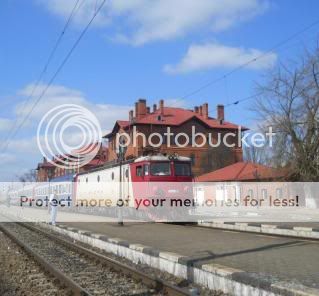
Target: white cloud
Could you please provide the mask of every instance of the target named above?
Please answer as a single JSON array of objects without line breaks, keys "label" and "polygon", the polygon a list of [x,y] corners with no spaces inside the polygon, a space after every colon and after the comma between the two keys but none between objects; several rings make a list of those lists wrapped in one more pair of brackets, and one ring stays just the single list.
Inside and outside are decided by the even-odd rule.
[{"label": "white cloud", "polygon": [[[101,3],[101,0],[98,1],[94,0],[80,0],[77,4],[75,11],[75,16],[72,21],[78,25],[83,25],[88,23]],[[62,0],[49,0],[51,1],[43,0],[37,0],[35,1],[47,7],[50,12],[66,19],[68,18],[75,5],[76,1]],[[96,17],[94,21],[94,26],[102,26],[107,24],[110,20],[109,12],[105,4],[105,9],[100,11]]]},{"label": "white cloud", "polygon": [[8,165],[14,163],[16,160],[16,156],[12,154],[8,153],[0,153],[1,164],[2,166],[4,165]]},{"label": "white cloud", "polygon": [[13,126],[13,121],[10,119],[4,118],[0,118],[0,133],[3,132],[8,132]]},{"label": "white cloud", "polygon": [[[200,70],[204,70],[223,67],[236,67],[244,64],[264,54],[261,50],[251,48],[247,49],[240,47],[231,47],[215,43],[208,43],[199,45],[194,44],[189,47],[187,52],[180,62],[175,65],[165,65],[163,69],[165,72],[170,74],[187,73]],[[272,67],[276,61],[277,57],[276,53],[270,53],[247,65],[247,68],[257,70]]]},{"label": "white cloud", "polygon": [[[43,158],[38,148],[36,133],[39,122],[46,113],[53,108],[62,104],[76,104],[84,107],[90,110],[97,118],[101,126],[103,134],[112,129],[115,120],[122,119],[124,120],[128,118],[128,113],[132,106],[126,106],[111,104],[97,104],[89,101],[87,97],[80,91],[59,85],[52,85],[48,90],[45,95],[36,107],[31,114],[29,119],[23,126],[17,135],[9,141],[7,149],[2,152],[3,146],[0,147],[0,158],[3,163],[0,173],[0,181],[7,180],[15,176],[25,169],[35,168],[37,164]],[[25,101],[19,102],[15,107],[15,114],[18,118],[19,124],[22,118],[29,112],[31,107],[38,95],[42,92],[46,85],[40,85],[27,105]],[[68,144],[72,146],[79,143],[79,139],[82,135],[78,131],[67,130],[63,134],[63,139],[67,139]],[[13,122],[12,120],[0,118],[0,139],[6,138],[7,130]],[[28,97],[34,85],[30,84],[18,92],[21,96]],[[42,143],[45,141],[41,135],[40,142]],[[52,139],[48,139],[50,145],[52,143]]]},{"label": "white cloud", "polygon": [[[93,24],[103,26],[115,24],[112,28],[117,30],[112,39],[122,42],[129,43],[135,45],[141,45],[149,42],[161,40],[167,40],[186,35],[186,34],[200,30],[221,31],[229,28],[234,25],[252,18],[268,9],[268,0],[150,0],[111,0],[106,2],[104,7]],[[67,18],[75,2],[62,0],[38,0],[52,13]],[[87,23],[101,1],[91,0],[86,0],[78,10],[73,22],[83,25]]]},{"label": "white cloud", "polygon": [[[33,124],[35,128],[41,119],[48,111],[57,106],[64,104],[76,104],[84,107],[90,110],[96,116],[100,123],[102,129],[110,129],[115,121],[115,120],[128,118],[128,113],[131,108],[130,106],[126,106],[111,104],[96,104],[89,101],[83,93],[77,90],[58,85],[52,85],[31,113],[30,120]],[[41,94],[46,85],[39,85],[28,105],[26,107],[24,101],[16,105],[16,114],[20,117],[25,116],[30,110],[38,95]],[[21,94],[27,96],[33,88],[33,84],[29,84],[23,89],[18,92]]]},{"label": "white cloud", "polygon": [[165,105],[165,106],[170,107],[182,108],[186,108],[187,106],[187,101],[183,99],[171,99],[167,98],[169,99],[164,99]]}]

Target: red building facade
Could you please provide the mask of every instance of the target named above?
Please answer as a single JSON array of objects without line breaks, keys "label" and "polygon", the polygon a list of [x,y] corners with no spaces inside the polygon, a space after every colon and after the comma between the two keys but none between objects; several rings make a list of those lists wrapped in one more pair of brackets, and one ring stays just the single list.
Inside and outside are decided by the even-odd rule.
[{"label": "red building facade", "polygon": [[[193,110],[188,109],[171,107],[165,107],[163,99],[159,102],[159,106],[153,105],[152,111],[147,105],[146,100],[140,99],[135,105],[135,113],[132,109],[128,114],[129,120],[118,120],[110,133],[104,136],[109,142],[109,160],[114,160],[117,158],[116,151],[117,147],[116,140],[117,133],[126,133],[130,135],[132,141],[134,129],[138,135],[138,133],[146,135],[146,144],[142,136],[136,137],[135,143],[131,142],[128,146],[125,156],[126,159],[133,158],[143,155],[143,154],[151,144],[147,140],[152,133],[157,133],[163,136],[169,127],[174,135],[181,133],[186,134],[188,138],[192,138],[192,130],[195,129],[197,133],[202,133],[208,138],[209,133],[213,143],[217,142],[218,134],[224,135],[231,132],[235,135],[227,141],[232,143],[231,154],[227,164],[230,164],[242,161],[243,157],[243,152],[240,143],[239,125],[225,121],[224,106],[218,104],[216,112],[216,118],[209,116],[209,107],[207,102],[200,106],[196,106]],[[165,135],[163,137],[164,141],[158,149],[160,153],[172,154],[177,153],[178,155],[190,157],[192,160],[194,174],[197,175],[204,173],[203,160],[203,155],[210,153],[210,148],[208,142],[202,147],[195,147],[190,141],[189,145],[181,136],[179,144],[185,145],[182,147],[174,142],[174,136],[168,145]],[[194,142],[200,144],[203,138],[197,137]],[[152,140],[153,145],[155,141],[155,136]],[[241,128],[242,132],[248,129]],[[225,148],[219,147],[221,151]]]}]

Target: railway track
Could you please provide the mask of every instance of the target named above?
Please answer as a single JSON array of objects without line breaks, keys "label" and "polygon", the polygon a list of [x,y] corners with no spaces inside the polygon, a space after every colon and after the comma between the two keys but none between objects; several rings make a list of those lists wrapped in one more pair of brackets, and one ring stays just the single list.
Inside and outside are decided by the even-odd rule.
[{"label": "railway track", "polygon": [[31,256],[49,273],[58,280],[64,286],[72,291],[73,295],[170,295],[193,295],[186,289],[180,288],[160,279],[140,271],[106,256],[93,251],[28,223],[23,223],[0,223],[0,230],[8,236]]}]

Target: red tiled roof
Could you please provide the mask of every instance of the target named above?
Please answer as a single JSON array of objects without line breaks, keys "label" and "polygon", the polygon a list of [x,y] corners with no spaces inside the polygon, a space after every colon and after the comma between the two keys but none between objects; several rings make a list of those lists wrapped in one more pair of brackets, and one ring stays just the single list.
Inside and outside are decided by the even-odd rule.
[{"label": "red tiled roof", "polygon": [[129,126],[129,121],[121,120],[117,120],[117,122],[119,125],[119,126],[124,128],[128,126]]},{"label": "red tiled roof", "polygon": [[44,162],[42,163],[38,163],[38,165],[37,169],[44,168],[50,168],[55,167],[52,163],[48,162]]},{"label": "red tiled roof", "polygon": [[[207,125],[212,128],[231,129],[237,129],[239,126],[225,121],[221,124],[218,120],[210,117],[207,119],[203,116],[198,113],[195,113],[194,111],[181,108],[164,107],[163,115],[160,114],[160,110],[158,108],[155,112],[145,115],[142,119],[135,120],[135,123],[140,124],[154,124],[163,125],[178,126],[187,121],[193,118],[196,118],[203,122]],[[161,117],[159,121],[159,116]]]},{"label": "red tiled roof", "polygon": [[[75,154],[83,154],[84,151],[87,154],[94,151],[97,147],[98,145],[100,150],[101,146],[102,147],[100,143],[98,143],[94,142],[96,143],[92,143],[82,147],[78,149],[72,150],[72,155]],[[106,146],[105,149],[107,149]]]},{"label": "red tiled roof", "polygon": [[[135,117],[132,123],[128,121],[117,120],[112,132],[103,137],[107,137],[113,134],[116,130],[117,126],[124,128],[126,128],[132,125],[139,124],[165,125],[170,126],[178,126],[189,120],[193,119],[197,119],[205,124],[210,128],[227,129],[238,129],[238,125],[225,121],[222,123],[218,120],[214,118],[210,117],[206,119],[204,116],[191,110],[180,108],[168,107],[164,107],[163,114],[162,116],[159,108],[154,112],[147,114],[141,118],[137,119]],[[242,131],[249,130],[245,127],[241,127]]]},{"label": "red tiled roof", "polygon": [[244,181],[263,180],[276,179],[284,177],[286,175],[284,171],[279,169],[276,169],[262,165],[254,163],[248,162],[239,162],[209,173],[207,173],[197,177],[196,180],[198,182],[212,182],[235,181]]},{"label": "red tiled roof", "polygon": [[85,165],[86,166],[91,166],[95,167],[93,166],[98,166],[102,165],[106,162],[105,160],[97,159],[92,159],[90,162]]}]

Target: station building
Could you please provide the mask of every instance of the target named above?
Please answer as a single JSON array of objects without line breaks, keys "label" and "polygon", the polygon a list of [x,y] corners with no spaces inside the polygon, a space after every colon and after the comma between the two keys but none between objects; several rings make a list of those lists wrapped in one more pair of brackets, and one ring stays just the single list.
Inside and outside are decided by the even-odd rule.
[{"label": "station building", "polygon": [[[108,148],[101,144],[97,153],[93,159],[88,163],[81,167],[77,168],[69,169],[60,167],[61,162],[59,160],[63,159],[64,161],[67,157],[55,156],[50,162],[44,157],[42,162],[38,163],[37,169],[37,182],[46,182],[51,180],[51,179],[64,176],[82,172],[85,172],[97,167],[103,166],[108,160]],[[95,142],[90,149],[94,149],[93,146],[97,145]],[[78,152],[80,152],[81,148]]]},{"label": "station building", "polygon": [[[135,130],[137,134],[141,134],[145,135],[146,141],[145,143],[142,136],[138,136],[135,143],[131,142],[128,146],[124,157],[126,160],[139,157],[154,150],[148,141],[150,134],[157,133],[163,136],[163,142],[155,151],[168,155],[175,154],[182,156],[190,157],[192,161],[192,170],[195,176],[196,176],[239,162],[243,161],[243,152],[240,143],[240,137],[239,130],[243,132],[248,129],[225,120],[224,106],[219,104],[216,108],[215,117],[210,116],[209,103],[205,103],[192,109],[179,108],[166,106],[164,100],[160,100],[159,105],[154,104],[151,109],[147,104],[146,99],[139,99],[135,104],[135,110],[129,111],[128,120],[117,120],[114,125],[110,133],[106,134],[103,138],[107,139],[108,143],[107,147],[101,146],[96,156],[91,162],[80,168],[71,170],[57,167],[59,157],[54,158],[50,162],[45,158],[37,165],[37,181],[44,182],[50,179],[74,173],[83,172],[103,165],[108,162],[116,162],[118,158],[117,153],[116,137],[117,133],[125,133],[133,137],[133,131]],[[194,129],[198,133],[204,134],[207,139],[206,144],[202,146],[202,137],[195,138],[195,142],[200,145],[196,146],[192,145],[192,142],[186,143],[184,137],[179,137],[178,146],[173,135],[168,142],[165,134],[169,127],[172,134],[186,134],[190,140]],[[209,136],[212,143],[217,143],[219,135],[222,138],[228,131],[236,135],[228,138],[228,143],[235,145],[230,148],[225,147],[222,142],[217,149],[209,147]],[[156,142],[156,137],[154,137],[152,143]]]},{"label": "station building", "polygon": [[[110,162],[117,159],[117,140],[115,135],[123,133],[129,134],[131,139],[126,151],[125,159],[135,158],[144,154],[152,145],[148,141],[150,134],[159,133],[162,137],[163,141],[157,151],[164,154],[176,154],[192,158],[192,169],[195,176],[202,174],[213,168],[206,164],[215,160],[210,156],[216,155],[217,161],[224,160],[226,161],[220,164],[218,168],[244,160],[242,148],[238,144],[240,140],[239,129],[244,132],[247,128],[239,126],[225,120],[224,105],[217,105],[215,118],[209,115],[209,106],[207,102],[200,106],[196,106],[192,109],[169,107],[165,106],[164,100],[160,100],[159,105],[154,104],[151,110],[145,99],[139,99],[135,104],[135,111],[131,110],[128,115],[128,120],[117,120],[114,125],[112,131],[104,136],[109,142],[108,149],[109,154],[108,158]],[[199,147],[192,145],[191,141],[187,144],[185,138],[179,137],[178,146],[173,135],[168,144],[167,138],[165,135],[169,126],[170,132],[176,135],[182,133],[186,134],[192,140],[192,130],[195,129],[196,133],[203,133],[207,138],[206,145]],[[214,150],[208,144],[208,136],[210,133],[211,142],[217,143],[218,133],[222,135],[228,132],[232,132],[236,135],[227,142],[235,146],[228,149],[222,145]],[[145,135],[146,141],[140,136],[136,137],[136,142],[133,144],[133,133],[134,129],[136,135],[141,134]],[[203,138],[199,137],[194,140],[200,144]],[[156,143],[156,137],[152,137],[152,144]]]},{"label": "station building", "polygon": [[225,167],[199,176],[195,178],[195,195],[198,200],[205,200],[209,199],[222,201],[233,200],[242,203],[244,197],[248,196],[251,199],[264,200],[266,203],[271,197],[281,199],[284,197],[290,196],[289,190],[290,188],[289,183],[284,182],[288,175],[288,169],[278,169],[255,163],[249,162],[238,162],[236,163]]}]

